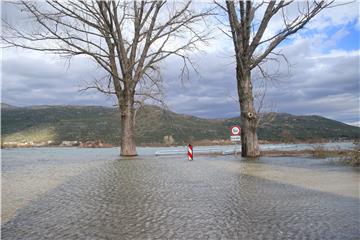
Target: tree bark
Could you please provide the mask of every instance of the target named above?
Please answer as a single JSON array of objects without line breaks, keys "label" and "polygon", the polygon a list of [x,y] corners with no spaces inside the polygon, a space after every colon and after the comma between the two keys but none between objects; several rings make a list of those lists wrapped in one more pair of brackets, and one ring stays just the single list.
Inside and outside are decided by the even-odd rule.
[{"label": "tree bark", "polygon": [[121,148],[120,155],[123,156],[137,156],[135,139],[134,132],[134,98],[133,94],[129,93],[127,93],[124,100],[122,104],[120,104],[121,120]]},{"label": "tree bark", "polygon": [[[120,156],[137,156],[134,135],[135,116],[134,103],[144,103],[147,99],[158,100],[162,97],[162,79],[160,75],[160,63],[171,56],[176,56],[182,59],[183,63],[181,70],[182,77],[188,75],[190,66],[195,67],[187,54],[196,49],[198,43],[203,43],[210,39],[209,35],[210,31],[198,27],[205,17],[213,15],[213,8],[196,10],[191,7],[192,1],[184,1],[181,5],[175,2],[159,1],[123,1],[115,0],[107,1],[94,0],[90,1],[46,1],[45,5],[34,2],[24,1],[15,4],[27,16],[36,24],[36,28],[29,29],[2,19],[3,30],[0,38],[5,47],[20,47],[26,49],[71,57],[82,55],[93,59],[104,71],[105,76],[97,76],[91,84],[81,90],[95,89],[108,96],[115,95],[118,101],[119,111],[121,115],[121,147]],[[181,38],[181,43],[174,45],[173,42]]]},{"label": "tree bark", "polygon": [[[219,7],[227,12],[235,52],[236,62],[236,73],[239,99],[240,103],[242,130],[241,136],[242,142],[242,156],[247,157],[256,157],[260,156],[260,152],[256,130],[259,122],[259,117],[254,107],[251,78],[251,70],[258,66],[264,78],[269,78],[264,73],[260,65],[265,62],[269,54],[275,54],[275,62],[277,56],[284,56],[279,52],[274,52],[278,45],[288,37],[301,29],[315,16],[321,11],[331,5],[334,1],[306,1],[303,10],[298,4],[298,15],[291,18],[285,14],[284,8],[295,1],[272,1],[257,3],[254,1],[236,1],[226,0],[226,7],[214,1]],[[270,21],[278,12],[282,13],[283,23],[282,29],[275,34],[265,39],[264,34],[268,27]],[[254,22],[256,11],[265,8],[260,7],[265,3],[266,8],[260,22]]]},{"label": "tree bark", "polygon": [[238,92],[240,104],[241,120],[242,129],[241,133],[242,151],[242,157],[259,157],[260,155],[257,133],[256,131],[258,123],[258,117],[255,110],[254,105],[254,101],[252,91],[251,74],[251,70],[242,70],[237,67],[237,78]]}]

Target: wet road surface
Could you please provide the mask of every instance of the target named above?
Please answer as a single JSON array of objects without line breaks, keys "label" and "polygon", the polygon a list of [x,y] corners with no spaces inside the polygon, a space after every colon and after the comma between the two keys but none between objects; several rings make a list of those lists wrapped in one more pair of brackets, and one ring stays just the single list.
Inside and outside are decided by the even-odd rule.
[{"label": "wet road surface", "polygon": [[[344,168],[319,162],[313,159],[277,158],[264,158],[255,163],[241,160],[232,156],[210,157],[198,157],[192,162],[185,161],[183,156],[171,157],[141,157],[134,159],[113,159],[102,162],[93,167],[80,172],[52,188],[18,210],[15,216],[2,225],[2,239],[225,239],[359,239],[360,212],[357,182],[359,175],[358,169]],[[315,172],[322,173],[325,178],[328,172],[331,178],[337,177],[337,171],[344,185],[349,184],[356,187],[347,190],[353,194],[347,194],[324,186],[323,192],[320,184],[317,188],[306,187],[306,181],[291,181],[277,177],[269,169],[280,169],[285,166],[290,177],[292,169],[301,170],[302,179],[311,179]],[[300,178],[299,174],[294,178]]]}]

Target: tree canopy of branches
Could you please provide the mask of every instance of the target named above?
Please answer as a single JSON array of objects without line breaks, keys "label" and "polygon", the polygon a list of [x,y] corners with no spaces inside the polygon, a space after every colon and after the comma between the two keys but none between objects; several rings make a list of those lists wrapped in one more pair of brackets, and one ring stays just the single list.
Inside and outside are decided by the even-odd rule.
[{"label": "tree canopy of branches", "polygon": [[107,78],[98,79],[85,89],[95,89],[105,94],[115,95],[121,116],[121,155],[132,156],[137,154],[134,136],[134,106],[138,99],[157,98],[157,94],[161,89],[161,82],[159,76],[159,63],[170,56],[176,56],[182,59],[183,64],[179,70],[185,75],[192,63],[187,53],[197,48],[198,44],[207,40],[208,32],[200,29],[198,25],[206,16],[211,15],[211,10],[197,10],[191,7],[191,1],[180,2],[152,1],[79,1],[72,0],[68,1],[59,1],[33,2],[25,1],[8,3],[18,6],[23,14],[30,18],[30,22],[36,23],[36,28],[23,28],[2,18],[3,31],[2,40],[6,47],[17,47],[56,54],[69,57],[84,55],[90,57],[106,72]]},{"label": "tree canopy of branches", "polygon": [[[258,157],[260,153],[257,134],[256,130],[259,122],[259,116],[254,107],[254,101],[251,71],[257,68],[265,75],[262,65],[270,56],[275,57],[282,56],[276,50],[280,43],[303,28],[306,24],[323,10],[331,5],[333,2],[319,1],[306,1],[302,2],[292,1],[264,1],[260,2],[246,1],[238,0],[240,1],[226,1],[226,5],[216,2],[217,6],[225,12],[228,18],[228,22],[230,26],[231,34],[225,33],[232,38],[235,52],[236,64],[236,75],[241,116],[242,131],[241,135],[242,145],[242,156],[247,157]],[[276,17],[280,17],[283,27],[269,37],[265,33],[271,24],[271,20]],[[288,14],[286,10],[290,7],[296,11],[296,14]],[[260,20],[255,19],[260,15]]]}]

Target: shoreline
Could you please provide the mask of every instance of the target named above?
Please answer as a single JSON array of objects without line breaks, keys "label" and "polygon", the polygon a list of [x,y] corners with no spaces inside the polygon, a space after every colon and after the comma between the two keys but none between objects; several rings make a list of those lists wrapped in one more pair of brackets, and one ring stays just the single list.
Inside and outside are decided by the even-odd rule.
[{"label": "shoreline", "polygon": [[[347,165],[356,166],[354,167],[360,166],[360,146],[355,143],[353,148],[345,149],[338,148],[328,149],[321,145],[317,145],[315,144],[340,143],[352,142],[350,141],[344,141],[340,142],[328,142],[314,143],[315,145],[311,146],[307,149],[297,149],[289,150],[279,149],[261,150],[260,157],[306,157],[316,159],[334,158],[338,162]],[[201,152],[201,148],[199,152],[194,152],[198,156],[211,156],[216,157],[230,155],[236,155],[241,156],[241,151],[226,151],[219,149],[212,149],[216,151]],[[35,146],[10,148],[2,148],[7,150],[14,149],[39,148],[66,148],[70,149],[103,148],[117,148],[120,146],[93,147],[70,146],[53,145],[49,146],[43,146],[39,147]],[[154,156],[159,156],[172,155],[174,154],[157,154],[155,151]],[[162,146],[165,147],[187,147],[185,146]],[[290,144],[288,143],[272,143],[273,145],[280,144]],[[154,147],[152,146],[137,146],[140,147]],[[186,154],[186,151],[180,154]],[[308,143],[300,143],[303,144],[310,144]],[[198,147],[201,145],[195,145]],[[295,145],[297,144],[291,143]]]},{"label": "shoreline", "polygon": [[[24,148],[42,148],[51,147],[58,148],[56,147],[77,148],[113,148],[120,147],[120,145],[114,145],[109,143],[105,143],[100,141],[89,141],[85,142],[77,141],[62,141],[68,144],[59,143],[61,144],[55,144],[53,143],[49,144],[29,142],[24,143],[18,142],[1,142],[1,149]],[[327,141],[323,140],[315,141],[301,141],[287,142],[271,141],[259,140],[259,144],[261,145],[274,144],[272,145],[289,144],[294,144],[292,145],[301,144],[319,144],[336,143],[357,142],[357,140],[331,140]],[[222,146],[241,145],[241,143],[235,143],[228,140],[223,140],[219,141],[215,141],[196,141],[190,142],[191,145],[196,146]],[[176,147],[187,146],[188,143],[180,144],[171,144],[173,145],[158,143],[150,143],[146,144],[141,144],[136,147]]]}]

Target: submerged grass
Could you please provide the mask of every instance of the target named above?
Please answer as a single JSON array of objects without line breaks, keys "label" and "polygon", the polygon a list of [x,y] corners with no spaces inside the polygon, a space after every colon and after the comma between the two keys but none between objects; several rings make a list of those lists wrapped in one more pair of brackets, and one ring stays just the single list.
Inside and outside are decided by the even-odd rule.
[{"label": "submerged grass", "polygon": [[349,151],[343,156],[340,158],[340,162],[341,162],[348,165],[356,166],[360,166],[360,149],[354,149],[356,150]]},{"label": "submerged grass", "polygon": [[347,165],[356,166],[360,166],[360,145],[356,145],[355,149],[349,150],[328,150],[321,146],[315,146],[311,152],[313,157],[316,158],[328,158],[332,157],[337,158],[339,162]]},{"label": "submerged grass", "polygon": [[337,162],[345,165],[356,166],[360,166],[360,145],[356,145],[355,149],[347,150],[336,149],[334,150],[329,150],[320,145],[308,150],[290,151],[282,151],[274,150],[262,151],[261,154],[262,156],[277,157],[291,157],[306,156],[311,157],[316,159],[333,158],[335,162]]}]

